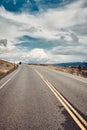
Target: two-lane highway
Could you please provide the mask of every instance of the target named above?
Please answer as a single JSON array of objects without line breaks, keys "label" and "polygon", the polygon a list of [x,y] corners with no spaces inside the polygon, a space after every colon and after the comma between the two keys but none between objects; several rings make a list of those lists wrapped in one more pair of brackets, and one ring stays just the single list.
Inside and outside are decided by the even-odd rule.
[{"label": "two-lane highway", "polygon": [[[86,125],[83,123],[86,122],[87,112],[87,82],[78,78],[77,79],[74,77],[68,74],[49,69],[45,67],[35,66],[21,65],[18,69],[10,74],[4,78],[0,80],[0,130],[79,130],[81,129],[86,130]],[[83,120],[79,119],[79,116],[71,110],[70,106],[67,105],[66,101],[68,101],[76,111],[78,114],[78,111],[80,115]],[[61,95],[58,95],[58,91],[66,98],[62,99]],[[76,120],[72,117],[76,116]],[[69,99],[65,101],[64,100],[64,99]],[[68,112],[71,111],[70,113]]]}]

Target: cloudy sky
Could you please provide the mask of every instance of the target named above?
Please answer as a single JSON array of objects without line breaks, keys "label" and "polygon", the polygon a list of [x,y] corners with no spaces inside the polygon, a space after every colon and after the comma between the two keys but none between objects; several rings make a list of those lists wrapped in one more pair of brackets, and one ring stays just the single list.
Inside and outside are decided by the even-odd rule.
[{"label": "cloudy sky", "polygon": [[23,61],[23,62],[36,63],[57,63],[83,61],[87,61],[87,0],[0,0],[0,58],[3,59],[14,62]]}]

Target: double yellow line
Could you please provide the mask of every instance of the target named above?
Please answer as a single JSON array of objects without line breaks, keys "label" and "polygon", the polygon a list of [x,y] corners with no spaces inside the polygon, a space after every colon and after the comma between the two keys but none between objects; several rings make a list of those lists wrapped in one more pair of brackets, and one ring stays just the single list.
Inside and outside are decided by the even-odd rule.
[{"label": "double yellow line", "polygon": [[76,123],[80,128],[82,130],[86,130],[87,125],[87,121],[85,121],[85,119],[74,109],[76,108],[73,108],[71,104],[66,100],[56,88],[45,78],[44,78],[42,74],[35,69],[34,68],[35,71],[45,83],[50,89],[52,91],[56,97],[61,103],[65,108],[70,115]]}]

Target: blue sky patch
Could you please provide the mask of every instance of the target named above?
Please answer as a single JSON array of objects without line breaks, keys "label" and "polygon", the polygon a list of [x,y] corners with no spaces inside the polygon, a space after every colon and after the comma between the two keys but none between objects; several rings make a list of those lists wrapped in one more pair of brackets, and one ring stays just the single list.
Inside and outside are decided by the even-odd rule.
[{"label": "blue sky patch", "polygon": [[54,46],[54,41],[49,41],[48,39],[48,41],[43,39],[30,37],[31,36],[24,35],[26,36],[24,36],[20,38],[19,39],[20,43],[16,44],[16,46],[17,46],[21,47],[19,46],[26,48],[28,49],[26,50],[31,50],[38,47],[38,48],[43,49],[49,50],[53,48]]},{"label": "blue sky patch", "polygon": [[12,12],[20,12],[24,10],[26,11],[33,12],[39,12],[39,9],[41,9],[45,10],[51,8],[55,8],[67,5],[68,4],[75,1],[76,0],[0,0],[0,4],[2,7],[3,5],[5,9]]}]

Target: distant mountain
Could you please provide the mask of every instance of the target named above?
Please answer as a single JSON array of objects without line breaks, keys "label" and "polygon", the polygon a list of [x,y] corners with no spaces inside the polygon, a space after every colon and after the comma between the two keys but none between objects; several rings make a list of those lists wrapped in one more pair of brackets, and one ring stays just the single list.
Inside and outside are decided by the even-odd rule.
[{"label": "distant mountain", "polygon": [[78,65],[83,66],[87,66],[87,62],[68,62],[70,63],[65,63],[53,64],[56,66],[80,66]]}]

